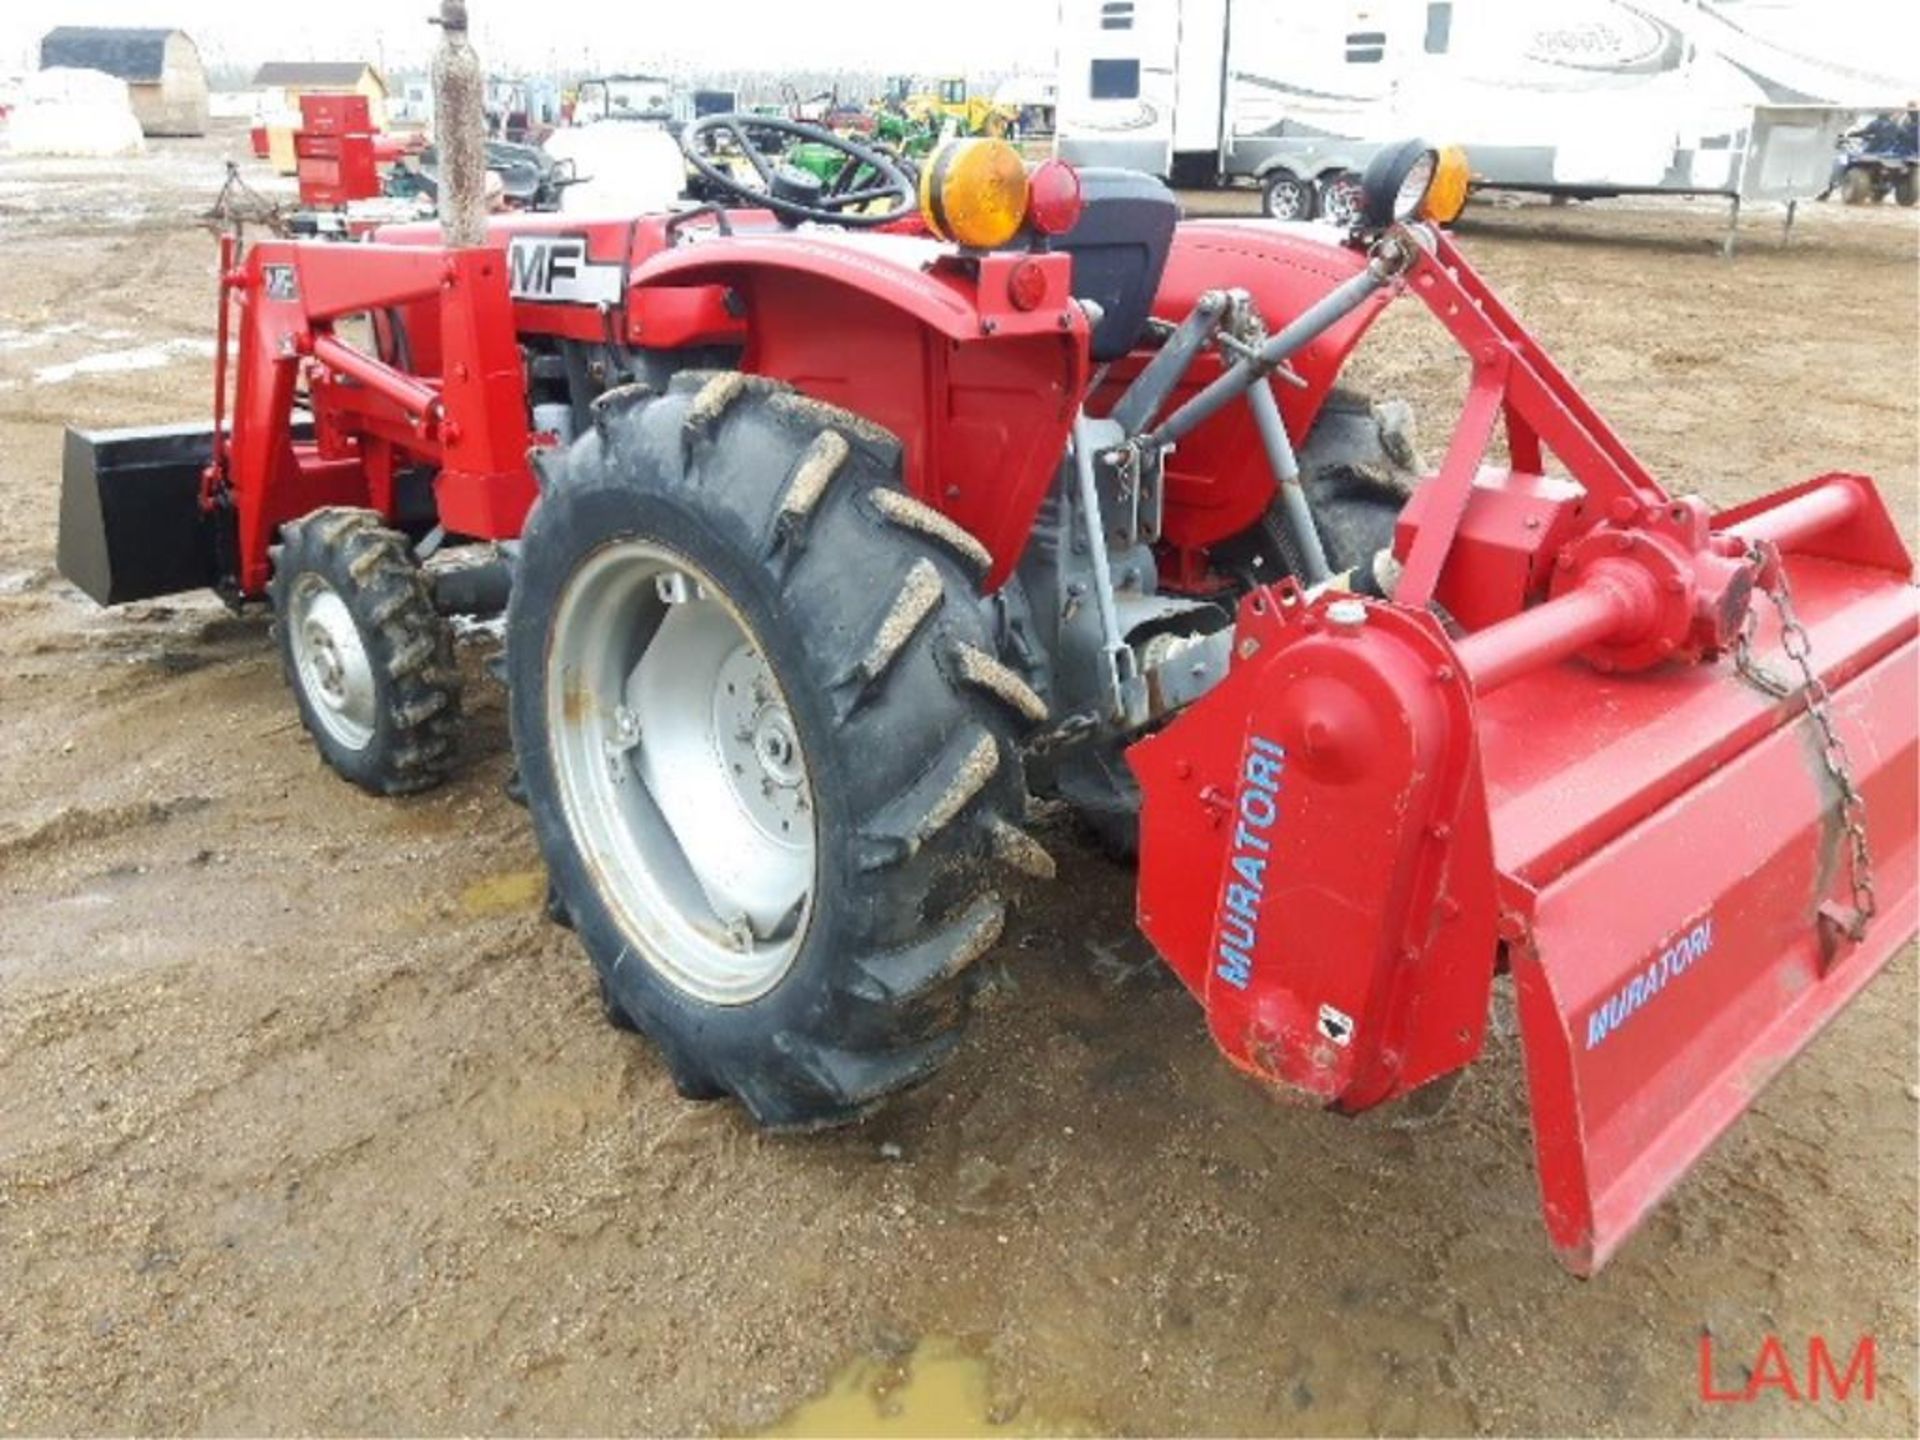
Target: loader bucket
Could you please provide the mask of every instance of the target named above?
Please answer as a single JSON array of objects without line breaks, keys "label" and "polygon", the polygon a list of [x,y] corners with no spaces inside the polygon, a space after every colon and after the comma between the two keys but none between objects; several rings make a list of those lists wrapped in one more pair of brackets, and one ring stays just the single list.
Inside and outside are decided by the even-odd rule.
[{"label": "loader bucket", "polygon": [[57,558],[59,573],[101,605],[115,605],[213,586],[219,573],[215,523],[200,507],[202,474],[212,455],[213,427],[203,422],[93,432],[69,428],[65,435]]},{"label": "loader bucket", "polygon": [[[1272,586],[1242,603],[1227,678],[1128,755],[1143,787],[1140,925],[1205,1006],[1214,1040],[1236,1065],[1283,1092],[1348,1112],[1406,1094],[1478,1053],[1495,969],[1509,966],[1517,993],[1545,1221],[1560,1259],[1579,1275],[1595,1271],[1776,1073],[1916,932],[1916,793],[1920,788],[1920,645],[1911,562],[1876,492],[1854,476],[1826,478],[1713,519],[1713,540],[1731,554],[1758,540],[1774,545],[1864,811],[1874,913],[1864,926],[1843,808],[1803,686],[1770,694],[1715,650],[1619,674],[1572,653],[1518,665],[1500,632],[1537,645],[1554,617],[1543,604],[1471,635],[1448,635],[1425,609]],[[1800,678],[1783,654],[1779,619],[1762,595],[1752,650],[1760,668]],[[1575,596],[1550,602],[1585,624],[1597,613]]]}]

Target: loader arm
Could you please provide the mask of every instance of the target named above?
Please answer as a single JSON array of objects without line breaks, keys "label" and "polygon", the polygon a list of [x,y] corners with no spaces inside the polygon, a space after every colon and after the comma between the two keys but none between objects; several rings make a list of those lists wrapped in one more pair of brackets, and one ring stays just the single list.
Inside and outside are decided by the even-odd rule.
[{"label": "loader arm", "polygon": [[[529,442],[523,381],[502,256],[491,249],[443,250],[401,245],[271,241],[257,244],[223,273],[216,409],[224,408],[230,309],[235,312],[233,425],[216,415],[217,446],[203,485],[203,507],[232,510],[236,543],[232,584],[241,597],[263,594],[271,569],[268,551],[281,524],[325,505],[359,505],[394,515],[396,472],[407,464],[433,465],[436,519],[450,531],[486,540],[516,536],[536,490],[525,458]],[[345,342],[335,324],[350,315],[390,312],[425,303],[437,308],[439,352],[452,358],[444,374],[414,374]],[[303,384],[312,410],[312,439],[296,436],[295,401]]]},{"label": "loader arm", "polygon": [[[1402,571],[1390,603],[1278,584],[1242,602],[1224,680],[1128,756],[1143,788],[1140,925],[1207,1009],[1214,1040],[1236,1065],[1272,1085],[1350,1113],[1411,1092],[1479,1054],[1495,970],[1512,969],[1519,1002],[1543,1209],[1558,1254],[1578,1274],[1596,1270],[1760,1089],[1915,934],[1920,602],[1909,556],[1874,486],[1859,476],[1827,475],[1720,515],[1659,485],[1445,237],[1403,234],[1403,285],[1430,306],[1474,362],[1473,386],[1442,465],[1407,508],[1395,544]],[[1505,423],[1510,464],[1486,463],[1494,426]]]}]

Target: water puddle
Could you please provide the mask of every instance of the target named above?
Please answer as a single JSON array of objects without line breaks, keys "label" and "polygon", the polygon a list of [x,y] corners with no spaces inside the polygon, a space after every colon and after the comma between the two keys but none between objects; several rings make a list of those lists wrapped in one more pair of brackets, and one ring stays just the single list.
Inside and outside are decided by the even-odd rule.
[{"label": "water puddle", "polygon": [[543,903],[546,891],[546,871],[536,868],[501,873],[474,883],[461,892],[457,903],[464,914],[474,916],[495,916],[529,910]]},{"label": "water puddle", "polygon": [[1038,1415],[1023,1404],[1005,1414],[995,1408],[986,1360],[951,1338],[935,1336],[922,1339],[907,1356],[893,1360],[862,1354],[836,1374],[825,1392],[804,1402],[761,1434],[776,1437],[1004,1437],[1087,1433],[1087,1427],[1061,1423],[1057,1418]]}]

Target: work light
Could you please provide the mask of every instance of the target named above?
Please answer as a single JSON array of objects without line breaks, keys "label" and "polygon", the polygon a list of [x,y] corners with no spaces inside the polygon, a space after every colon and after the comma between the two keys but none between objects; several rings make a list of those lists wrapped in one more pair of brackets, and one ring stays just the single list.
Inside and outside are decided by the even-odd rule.
[{"label": "work light", "polygon": [[1382,148],[1368,164],[1362,178],[1362,218],[1365,229],[1376,231],[1417,218],[1444,224],[1457,217],[1465,203],[1471,173],[1465,152],[1455,145],[1439,150],[1418,139]]},{"label": "work light", "polygon": [[991,249],[1006,243],[1018,233],[1028,214],[1029,182],[1026,167],[1017,150],[1006,141],[990,138],[967,138],[946,143],[929,158],[921,173],[919,200],[923,219],[935,235],[974,249]]}]

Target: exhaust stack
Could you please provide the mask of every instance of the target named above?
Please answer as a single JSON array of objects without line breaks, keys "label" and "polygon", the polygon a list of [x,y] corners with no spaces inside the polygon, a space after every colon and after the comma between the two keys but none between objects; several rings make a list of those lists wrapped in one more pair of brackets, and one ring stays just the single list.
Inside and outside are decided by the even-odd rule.
[{"label": "exhaust stack", "polygon": [[484,98],[486,73],[468,38],[468,7],[464,0],[443,0],[437,22],[443,31],[432,65],[435,105],[435,130],[440,162],[440,216],[446,244],[451,248],[473,248],[484,244],[486,220],[485,186],[486,172]]}]

